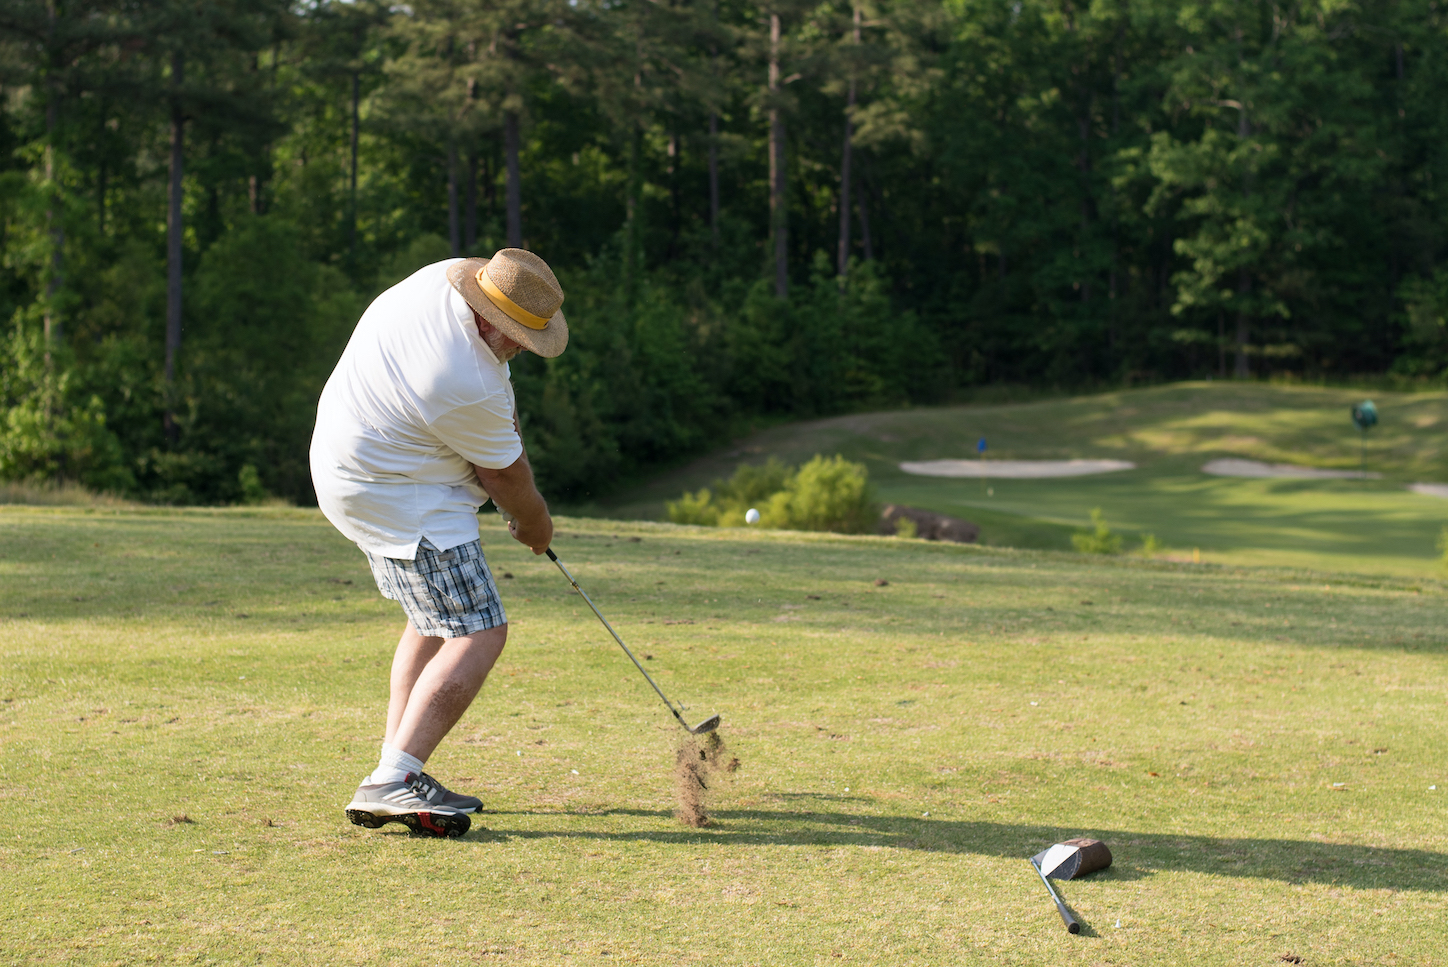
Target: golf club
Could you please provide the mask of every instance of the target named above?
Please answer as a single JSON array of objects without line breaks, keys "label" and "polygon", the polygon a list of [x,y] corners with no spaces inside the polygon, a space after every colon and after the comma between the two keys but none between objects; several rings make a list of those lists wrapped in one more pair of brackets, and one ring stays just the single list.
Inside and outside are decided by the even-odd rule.
[{"label": "golf club", "polygon": [[572,586],[580,595],[663,701],[680,725],[692,734],[697,735],[711,732],[717,729],[721,723],[721,717],[717,714],[706,719],[696,726],[689,726],[679,711],[662,691],[618,634],[551,549],[545,551],[549,559],[554,562]]},{"label": "golf club", "polygon": [[1038,874],[1046,887],[1069,933],[1077,935],[1080,931],[1080,925],[1063,901],[1056,892],[1042,870],[1037,857],[1032,857],[1030,861],[1033,868]]}]

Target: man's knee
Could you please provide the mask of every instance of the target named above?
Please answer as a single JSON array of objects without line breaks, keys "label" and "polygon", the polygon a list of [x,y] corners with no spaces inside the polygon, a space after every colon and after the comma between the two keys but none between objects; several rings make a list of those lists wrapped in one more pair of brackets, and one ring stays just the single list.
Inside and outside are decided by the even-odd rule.
[{"label": "man's knee", "polygon": [[488,643],[500,646],[506,642],[508,631],[508,624],[505,622],[499,625],[463,637],[466,641],[481,644]]},{"label": "man's knee", "polygon": [[459,650],[468,660],[483,663],[489,668],[495,662],[502,651],[506,642],[508,625],[504,623],[497,626],[450,640],[447,644]]}]

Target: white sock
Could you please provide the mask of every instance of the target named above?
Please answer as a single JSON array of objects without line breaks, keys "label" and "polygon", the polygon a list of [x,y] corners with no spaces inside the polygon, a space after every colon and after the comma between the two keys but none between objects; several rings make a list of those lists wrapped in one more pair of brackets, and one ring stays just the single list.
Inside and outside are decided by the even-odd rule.
[{"label": "white sock", "polygon": [[405,781],[408,775],[418,776],[423,770],[424,762],[396,747],[384,743],[378,765],[369,778],[368,784]]}]

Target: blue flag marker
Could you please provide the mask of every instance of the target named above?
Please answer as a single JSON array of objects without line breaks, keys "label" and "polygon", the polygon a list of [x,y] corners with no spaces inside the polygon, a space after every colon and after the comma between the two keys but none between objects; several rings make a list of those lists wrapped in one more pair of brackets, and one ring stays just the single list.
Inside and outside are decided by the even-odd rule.
[{"label": "blue flag marker", "polygon": [[985,438],[981,437],[978,442],[977,447],[977,451],[982,454],[987,450],[987,443]]}]

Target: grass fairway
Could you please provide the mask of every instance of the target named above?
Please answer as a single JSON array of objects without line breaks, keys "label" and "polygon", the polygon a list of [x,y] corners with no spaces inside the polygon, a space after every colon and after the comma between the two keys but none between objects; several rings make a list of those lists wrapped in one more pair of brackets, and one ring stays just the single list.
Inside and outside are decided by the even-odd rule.
[{"label": "grass fairway", "polygon": [[[1410,482],[1448,482],[1448,393],[1386,393],[1248,383],[1185,383],[1170,386],[1019,404],[911,409],[847,416],[775,427],[656,480],[603,508],[611,517],[663,518],[664,502],[729,474],[740,461],[761,462],[770,455],[798,464],[816,453],[839,454],[866,463],[881,500],[922,507],[978,522],[987,545],[1069,550],[1071,533],[1088,525],[1090,508],[1101,507],[1110,523],[1136,547],[1142,534],[1152,533],[1176,556],[1189,556],[1195,547],[1209,562],[1323,568],[1412,576],[1443,574],[1435,542],[1448,517],[1448,501],[1405,491]],[[974,457],[979,437],[988,438],[988,457],[1000,459],[1114,458],[1134,461],[1137,469],[1091,477],[1025,480],[931,478],[904,474],[900,461]],[[1383,420],[1368,436],[1368,469],[1384,474],[1381,480],[1290,480],[1211,477],[1198,469],[1210,459],[1229,456],[1355,471],[1359,464],[1359,439],[1348,417],[1349,406],[1372,395]]]},{"label": "grass fairway", "polygon": [[[511,543],[486,514],[484,540],[513,622],[510,646],[474,708],[429,764],[441,778],[486,800],[471,834],[445,843],[349,826],[340,809],[375,760],[398,612],[375,593],[362,557],[312,511],[183,512],[0,508],[0,853],[3,963],[522,964],[1270,964],[1291,953],[1311,964],[1439,964],[1448,905],[1448,770],[1443,755],[1448,598],[1438,582],[1112,559],[899,541],[564,520],[554,547],[675,699],[725,717],[723,735],[744,766],[715,789],[713,828],[688,830],[673,819],[672,754],[680,734],[645,684],[552,567]],[[1060,838],[1100,836],[1116,854],[1111,870],[1061,888],[1087,929],[1068,937],[1025,858]]]}]

